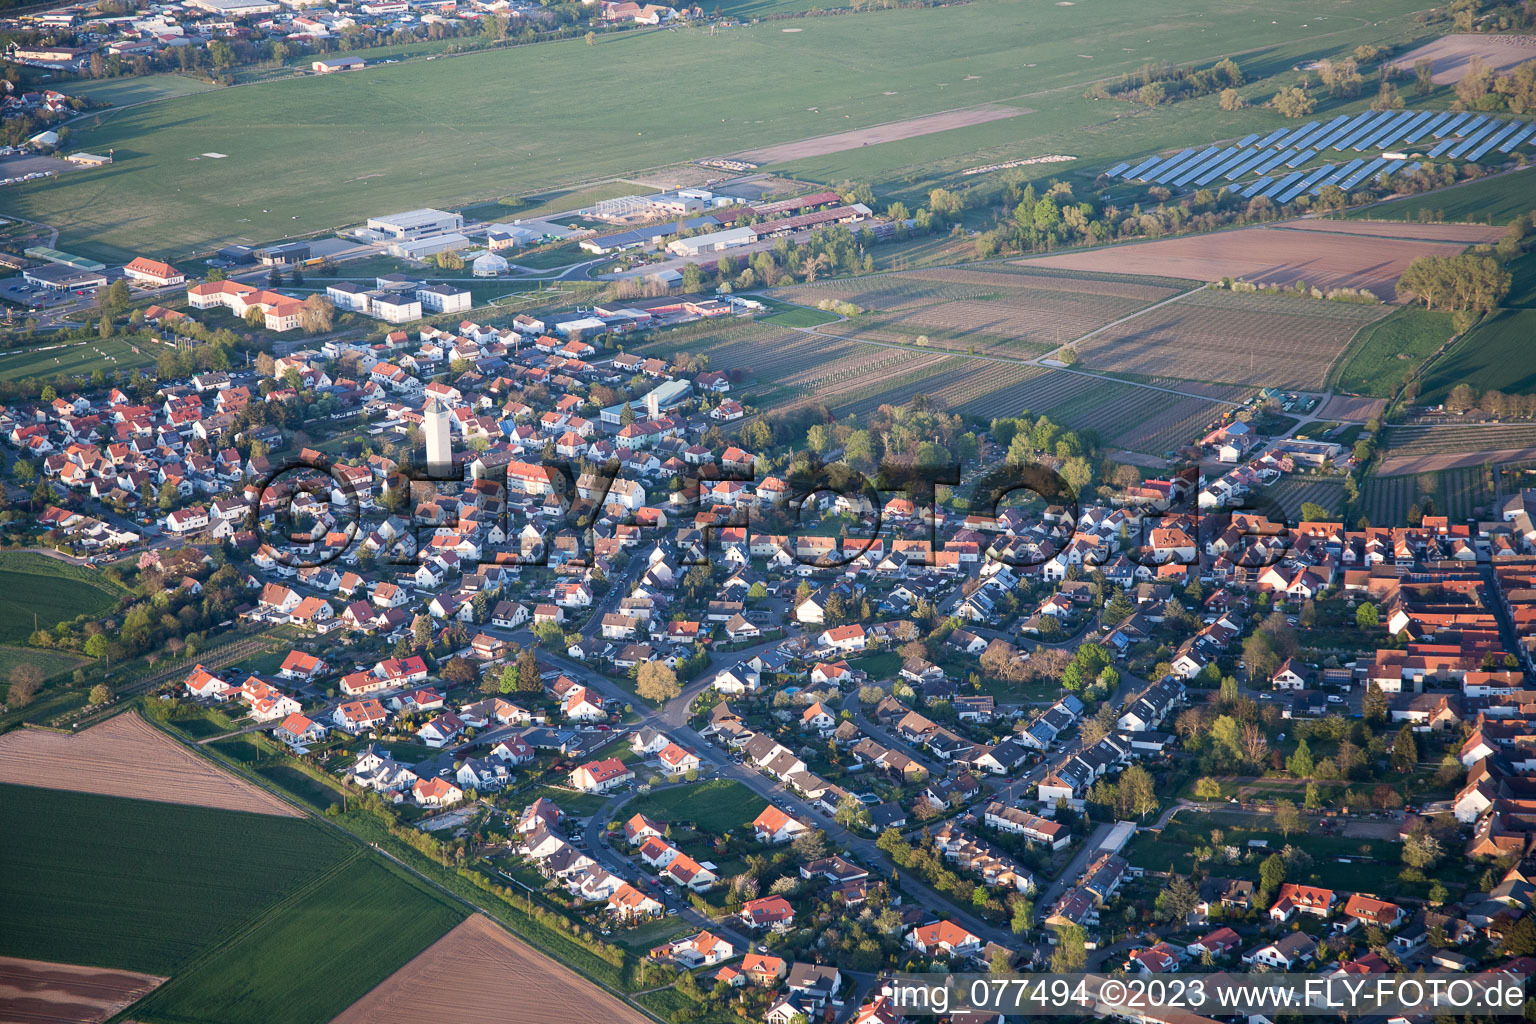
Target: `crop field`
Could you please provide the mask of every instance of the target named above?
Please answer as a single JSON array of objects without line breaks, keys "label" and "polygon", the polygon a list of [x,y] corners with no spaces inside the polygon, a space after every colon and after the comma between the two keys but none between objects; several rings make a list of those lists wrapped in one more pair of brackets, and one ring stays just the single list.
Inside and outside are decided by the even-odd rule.
[{"label": "crop field", "polygon": [[1495,490],[1491,474],[1479,465],[1409,475],[1385,476],[1371,475],[1361,489],[1361,508],[1375,526],[1405,526],[1410,508],[1417,503],[1423,508],[1426,498],[1432,499],[1436,514],[1449,516],[1454,522],[1489,513],[1494,500]]},{"label": "crop field", "polygon": [[1494,389],[1509,393],[1527,394],[1536,391],[1536,360],[1532,354],[1532,339],[1536,337],[1536,309],[1504,309],[1486,319],[1460,340],[1439,360],[1431,366],[1424,379],[1421,401],[1427,403],[1441,401],[1456,384],[1467,383],[1479,392]]},{"label": "crop field", "polygon": [[1420,240],[1343,232],[1329,235],[1325,242],[1313,232],[1272,226],[1245,228],[1143,242],[1133,242],[1024,260],[1024,264],[1075,270],[1171,275],[1210,283],[1229,276],[1253,283],[1289,287],[1299,282],[1324,289],[1351,287],[1368,289],[1383,300],[1392,301],[1397,280],[1412,260],[1423,255],[1453,256],[1466,248],[1462,242]]},{"label": "crop field", "polygon": [[1451,314],[1427,310],[1418,306],[1404,306],[1385,318],[1362,328],[1333,366],[1327,382],[1335,388],[1353,394],[1378,398],[1389,398],[1407,375],[1415,370],[1454,334]]},{"label": "crop field", "polygon": [[1525,253],[1505,266],[1512,274],[1511,288],[1501,304],[1507,308],[1536,308],[1536,251]]},{"label": "crop field", "polygon": [[[398,209],[459,205],[493,196],[568,188],[695,159],[995,104],[1026,106],[1035,113],[799,160],[793,170],[812,180],[892,180],[871,171],[949,158],[965,159],[1002,147],[1017,156],[1063,151],[1089,163],[1159,150],[1188,137],[1188,111],[1175,104],[1147,111],[1084,99],[1088,83],[1137,69],[1152,55],[1176,64],[1236,54],[1250,76],[1276,74],[1335,46],[1409,37],[1414,0],[1354,0],[1346,17],[1332,0],[1297,0],[1280,11],[1256,3],[1234,7],[1147,0],[1130,16],[1118,5],[1036,6],[981,0],[971,4],[804,19],[789,33],[778,20],[721,31],[689,27],[598,36],[594,47],[577,39],[367,68],[353,74],[293,77],[197,93],[88,116],[73,124],[72,148],[116,152],[117,163],[7,190],[8,209],[60,228],[59,248],[118,259],[138,254],[177,258],[230,241],[262,242],[334,228]],[[1213,101],[1199,106],[1216,138],[1284,123],[1270,110],[1221,112]],[[709,109],[665,101],[656,68],[668,68],[668,81],[711,82]],[[454,153],[453,174],[442,174],[442,152]],[[592,103],[592,96],[625,97],[629,102]],[[1041,166],[1039,177],[1060,176],[1061,167]]]},{"label": "crop field", "polygon": [[1516,216],[1530,212],[1536,205],[1532,198],[1536,185],[1536,174],[1530,168],[1483,179],[1450,188],[1376,204],[1347,214],[1351,219],[1466,222],[1503,226]]},{"label": "crop field", "polygon": [[405,875],[402,869],[356,854],[353,859],[289,895],[280,905],[199,960],[192,970],[174,977],[134,1009],[135,1019],[155,1024],[190,1024],[212,1020],[228,1024],[266,1024],[277,1019],[289,1024],[326,1024],[457,925],[466,916],[462,907]]},{"label": "crop field", "polygon": [[1484,462],[1519,461],[1536,456],[1536,422],[1517,422],[1491,424],[1423,424],[1392,426],[1385,431],[1383,456],[1379,471],[1386,476],[1480,465]]},{"label": "crop field", "polygon": [[68,652],[25,647],[0,645],[0,679],[8,679],[12,670],[20,664],[36,665],[43,673],[45,679],[88,663],[90,659]]},{"label": "crop field", "polygon": [[189,962],[210,944],[341,862],[347,847],[314,824],[294,819],[0,784],[0,816],[7,839],[0,849],[0,954],[169,975]]},{"label": "crop field", "polygon": [[1264,386],[1310,389],[1320,388],[1328,368],[1361,327],[1389,313],[1390,307],[1205,289],[1153,309],[1111,327],[1076,346],[1084,367],[1149,375]]},{"label": "crop field", "polygon": [[1501,35],[1474,33],[1455,33],[1438,38],[1396,58],[1393,65],[1401,71],[1410,72],[1418,60],[1430,60],[1432,70],[1432,79],[1435,84],[1452,84],[1464,77],[1474,59],[1481,59],[1490,70],[1506,71],[1518,64],[1536,57],[1536,37],[1525,35]]},{"label": "crop field", "polygon": [[981,354],[1025,357],[1043,354],[1090,331],[1178,293],[1175,286],[1137,280],[1022,273],[1005,266],[980,269],[946,268],[822,282],[785,290],[786,297],[810,306],[827,297],[852,302],[873,313],[827,328],[827,333],[867,340],[910,344],[922,337],[930,347]]},{"label": "crop field", "polygon": [[[503,1024],[513,1018],[520,1024],[568,1024],[573,1021],[603,1021],[612,1024],[646,1024],[649,1018],[541,955],[480,914],[470,916],[335,1018],[337,1024],[423,1024],[428,1021],[451,1021],[455,1024]],[[526,998],[535,991],[540,998]]]},{"label": "crop field", "polygon": [[62,620],[71,620],[81,614],[96,616],[110,609],[121,590],[97,571],[26,552],[7,552],[0,555],[0,644],[25,641],[36,628],[49,629]]},{"label": "crop field", "polygon": [[1274,501],[1283,511],[1287,522],[1296,522],[1301,520],[1301,506],[1308,502],[1316,504],[1328,510],[1331,516],[1341,518],[1345,512],[1342,482],[1330,480],[1315,480],[1289,475],[1264,490],[1263,496]]},{"label": "crop field", "polygon": [[152,347],[114,337],[29,350],[16,350],[0,353],[0,380],[12,381],[30,378],[52,379],[60,375],[87,375],[98,369],[108,372],[155,366],[158,353]]},{"label": "crop field", "polygon": [[125,713],[73,735],[43,730],[16,730],[0,737],[0,782],[38,787],[208,807],[270,815],[297,816],[297,810],[266,791],[217,767],[214,763],[190,751],[134,713]]}]

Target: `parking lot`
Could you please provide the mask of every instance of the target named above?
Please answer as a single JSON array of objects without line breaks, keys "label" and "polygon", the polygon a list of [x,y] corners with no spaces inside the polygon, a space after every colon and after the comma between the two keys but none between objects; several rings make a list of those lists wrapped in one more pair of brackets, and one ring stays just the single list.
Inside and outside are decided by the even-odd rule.
[{"label": "parking lot", "polygon": [[49,289],[38,286],[30,285],[19,275],[14,277],[0,279],[0,297],[29,309],[45,309],[66,303],[71,300],[84,297],[77,295],[75,289]]}]

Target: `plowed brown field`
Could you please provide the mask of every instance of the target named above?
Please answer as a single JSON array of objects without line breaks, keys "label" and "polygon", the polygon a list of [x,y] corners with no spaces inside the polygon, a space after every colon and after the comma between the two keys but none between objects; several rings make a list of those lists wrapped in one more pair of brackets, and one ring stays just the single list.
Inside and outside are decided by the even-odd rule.
[{"label": "plowed brown field", "polygon": [[0,957],[0,1024],[94,1024],[107,1020],[164,982],[164,978],[127,971],[6,957]]},{"label": "plowed brown field", "polygon": [[590,1021],[605,1024],[649,1024],[647,1016],[546,958],[478,914],[466,919],[338,1016],[331,1024],[573,1024]]},{"label": "plowed brown field", "polygon": [[135,714],[121,714],[74,736],[36,729],[22,729],[0,736],[0,782],[29,786],[296,817],[300,813],[275,796],[224,771],[185,748]]}]

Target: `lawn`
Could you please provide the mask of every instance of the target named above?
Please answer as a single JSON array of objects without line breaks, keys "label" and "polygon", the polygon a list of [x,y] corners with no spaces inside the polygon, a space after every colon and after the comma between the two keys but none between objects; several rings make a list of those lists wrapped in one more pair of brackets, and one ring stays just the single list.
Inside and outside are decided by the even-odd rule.
[{"label": "lawn", "polygon": [[1440,402],[1456,384],[1467,383],[1479,391],[1494,389],[1510,393],[1527,393],[1536,388],[1536,359],[1531,358],[1531,339],[1536,336],[1536,309],[1504,309],[1482,322],[1440,359],[1429,368],[1424,382],[1421,402]]},{"label": "lawn", "polygon": [[98,369],[108,372],[113,370],[154,367],[158,353],[155,346],[114,337],[39,349],[8,351],[0,355],[0,380],[13,381],[30,377],[51,379],[59,375],[84,375]]},{"label": "lawn", "polygon": [[216,941],[245,925],[284,896],[336,866],[348,852],[345,844],[311,823],[296,819],[7,785],[0,787],[0,818],[7,841],[0,845],[0,954],[171,975]]},{"label": "lawn", "polygon": [[70,620],[81,614],[93,617],[104,613],[112,607],[122,590],[95,570],[26,552],[8,552],[0,555],[0,643],[16,643],[24,640],[37,628],[50,629],[59,621]]},{"label": "lawn", "polygon": [[262,1024],[279,1019],[287,1024],[325,1024],[466,917],[465,908],[407,876],[403,870],[375,859],[355,859],[285,900],[276,910],[202,959],[191,972],[175,977],[135,1008],[134,1019],[161,1024],[218,1021],[222,1024]]},{"label": "lawn", "polygon": [[[115,164],[7,189],[7,205],[16,214],[60,227],[59,247],[118,259],[140,253],[177,259],[228,242],[260,242],[332,229],[396,210],[567,188],[662,166],[988,103],[1007,103],[1025,112],[1019,116],[799,161],[789,167],[813,180],[899,180],[915,193],[925,184],[903,168],[938,165],[958,170],[993,158],[1068,152],[1084,170],[1195,139],[1233,137],[1287,123],[1269,110],[1221,111],[1214,97],[1150,109],[1084,98],[1088,83],[1136,70],[1151,57],[1179,64],[1235,54],[1252,78],[1288,73],[1293,64],[1360,43],[1408,39],[1413,0],[1357,0],[1344,17],[1330,0],[1299,0],[1283,8],[1147,0],[1130,17],[1120,5],[1039,6],[980,0],[972,4],[883,10],[797,22],[792,34],[776,21],[725,31],[704,27],[602,34],[591,47],[577,39],[376,67],[345,75],[291,77],[91,115],[73,124],[72,147],[117,153]],[[707,102],[669,102],[675,82],[711,82]],[[1042,180],[1063,175],[1061,165],[1041,165],[1026,172]],[[443,173],[441,153],[453,151],[452,173]]]},{"label": "lawn", "polygon": [[838,315],[830,312],[796,305],[773,299],[761,299],[772,311],[771,315],[759,315],[757,319],[762,322],[790,328],[811,328],[838,321]]},{"label": "lawn", "polygon": [[628,802],[623,809],[624,818],[639,812],[657,821],[672,823],[692,822],[697,830],[706,835],[718,835],[746,826],[768,805],[768,801],[738,782],[727,780],[713,780],[708,782],[662,789]]},{"label": "lawn", "polygon": [[1418,306],[1404,306],[1384,319],[1363,327],[1336,362],[1330,374],[1330,384],[1340,391],[1373,397],[1389,397],[1402,382],[1405,375],[1415,369],[1454,333],[1450,314],[1426,310]]},{"label": "lawn", "polygon": [[194,94],[212,90],[218,87],[208,81],[175,74],[156,74],[152,75],[70,83],[69,94],[93,101],[121,107],[132,104]]},{"label": "lawn", "polygon": [[1518,215],[1530,212],[1536,204],[1531,197],[1536,184],[1530,169],[1483,179],[1464,185],[1376,205],[1347,214],[1351,219],[1470,222],[1504,225]]}]

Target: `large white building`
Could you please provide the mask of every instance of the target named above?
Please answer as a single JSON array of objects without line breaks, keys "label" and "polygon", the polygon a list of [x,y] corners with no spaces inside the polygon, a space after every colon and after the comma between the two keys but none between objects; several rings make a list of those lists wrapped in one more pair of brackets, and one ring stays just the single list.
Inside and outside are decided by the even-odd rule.
[{"label": "large white building", "polygon": [[446,284],[438,284],[419,288],[416,294],[424,310],[432,312],[449,313],[469,310],[472,305],[471,291]]},{"label": "large white building", "polygon": [[450,416],[447,407],[430,397],[424,409],[423,430],[429,475],[433,477],[445,477],[451,474],[453,463]]},{"label": "large white building", "polygon": [[399,241],[413,240],[461,231],[464,225],[463,217],[459,214],[428,208],[423,208],[367,220],[367,228],[383,236]]}]

